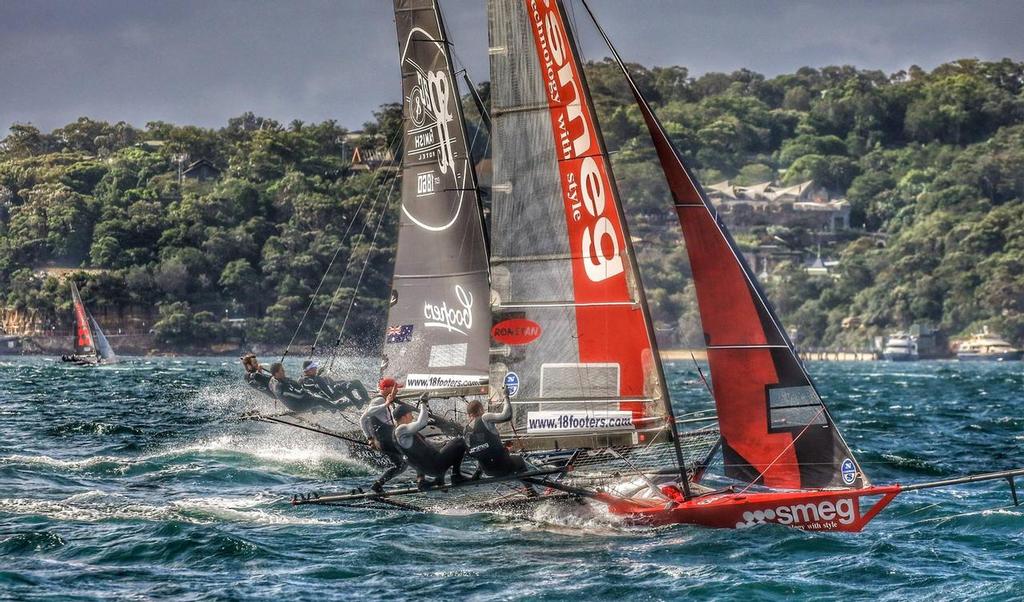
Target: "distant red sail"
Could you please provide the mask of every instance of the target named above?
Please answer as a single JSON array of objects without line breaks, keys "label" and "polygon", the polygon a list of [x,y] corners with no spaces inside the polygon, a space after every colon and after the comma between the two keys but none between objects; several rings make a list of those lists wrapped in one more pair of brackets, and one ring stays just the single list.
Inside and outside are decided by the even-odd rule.
[{"label": "distant red sail", "polygon": [[80,296],[76,285],[72,281],[71,285],[72,291],[73,306],[76,324],[76,332],[74,348],[76,353],[94,353],[96,347],[85,308]]}]

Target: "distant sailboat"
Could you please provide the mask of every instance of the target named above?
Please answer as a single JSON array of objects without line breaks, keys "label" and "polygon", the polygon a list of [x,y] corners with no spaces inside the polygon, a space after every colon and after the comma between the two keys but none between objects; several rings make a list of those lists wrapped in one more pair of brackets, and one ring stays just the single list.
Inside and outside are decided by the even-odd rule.
[{"label": "distant sailboat", "polygon": [[74,354],[61,356],[63,361],[83,365],[94,365],[116,363],[118,359],[105,335],[97,322],[85,307],[75,282],[71,281],[73,308],[76,324],[74,338]]}]

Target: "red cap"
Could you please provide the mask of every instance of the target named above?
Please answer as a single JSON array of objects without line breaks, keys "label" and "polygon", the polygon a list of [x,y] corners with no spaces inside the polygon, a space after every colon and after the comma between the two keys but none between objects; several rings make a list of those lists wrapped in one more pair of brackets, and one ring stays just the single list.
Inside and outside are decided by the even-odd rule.
[{"label": "red cap", "polygon": [[401,389],[403,385],[399,384],[394,378],[389,377],[381,378],[378,384],[378,390],[381,391],[387,388],[396,387]]}]

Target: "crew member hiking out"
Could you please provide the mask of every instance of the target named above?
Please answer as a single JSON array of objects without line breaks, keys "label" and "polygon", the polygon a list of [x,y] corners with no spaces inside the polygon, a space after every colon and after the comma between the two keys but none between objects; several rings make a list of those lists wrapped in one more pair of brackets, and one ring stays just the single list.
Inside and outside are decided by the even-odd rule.
[{"label": "crew member hiking out", "polygon": [[383,484],[406,469],[406,461],[401,451],[397,446],[394,439],[394,432],[395,424],[391,414],[392,404],[400,386],[393,378],[382,378],[378,384],[378,395],[371,399],[360,419],[360,426],[370,445],[385,455],[392,464],[370,488],[379,494],[383,489]]},{"label": "crew member hiking out", "polygon": [[[438,449],[424,438],[420,431],[428,425],[429,411],[426,392],[420,398],[418,416],[413,420],[414,410],[405,404],[394,409],[394,418],[397,425],[394,432],[395,441],[404,454],[408,462],[421,473],[417,479],[417,485],[421,489],[444,485],[445,474],[450,467],[452,471],[451,481],[454,486],[466,480],[460,471],[463,458],[466,452],[466,444],[462,438],[454,438]],[[429,481],[425,476],[433,477],[434,481]]]},{"label": "crew member hiking out", "polygon": [[281,402],[288,410],[298,413],[313,411],[320,409],[335,410],[339,409],[339,405],[332,402],[326,398],[315,394],[304,388],[297,382],[287,377],[283,365],[279,362],[272,364],[270,369],[271,377],[269,387],[275,398]]},{"label": "crew member hiking out", "polygon": [[504,445],[495,425],[510,421],[512,417],[512,404],[506,391],[501,411],[497,413],[485,413],[483,403],[478,400],[471,401],[467,406],[467,413],[470,419],[465,428],[464,433],[468,454],[478,461],[478,468],[473,478],[477,480],[482,472],[491,477],[502,477],[526,471],[528,467],[522,456],[510,454]]},{"label": "crew member hiking out", "polygon": [[303,375],[299,382],[303,387],[314,394],[325,398],[342,405],[361,405],[369,400],[369,395],[365,387],[359,380],[345,381],[337,381],[325,375],[321,374],[319,364],[314,360],[307,360],[302,363]]},{"label": "crew member hiking out", "polygon": [[263,368],[259,363],[255,354],[250,353],[242,356],[241,360],[246,371],[245,378],[246,383],[252,388],[269,397],[274,398],[274,395],[270,388],[271,376]]}]

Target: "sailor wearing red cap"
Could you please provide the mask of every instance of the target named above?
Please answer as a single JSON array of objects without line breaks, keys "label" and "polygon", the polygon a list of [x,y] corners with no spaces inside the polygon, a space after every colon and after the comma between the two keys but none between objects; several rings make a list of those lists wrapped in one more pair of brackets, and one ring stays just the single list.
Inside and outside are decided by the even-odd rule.
[{"label": "sailor wearing red cap", "polygon": [[402,453],[395,444],[394,435],[395,422],[391,413],[392,405],[401,385],[393,378],[385,377],[380,380],[378,386],[378,395],[371,399],[360,420],[361,429],[372,447],[378,450],[388,457],[393,466],[386,471],[371,487],[375,492],[381,492],[385,483],[406,468],[406,463]]}]

